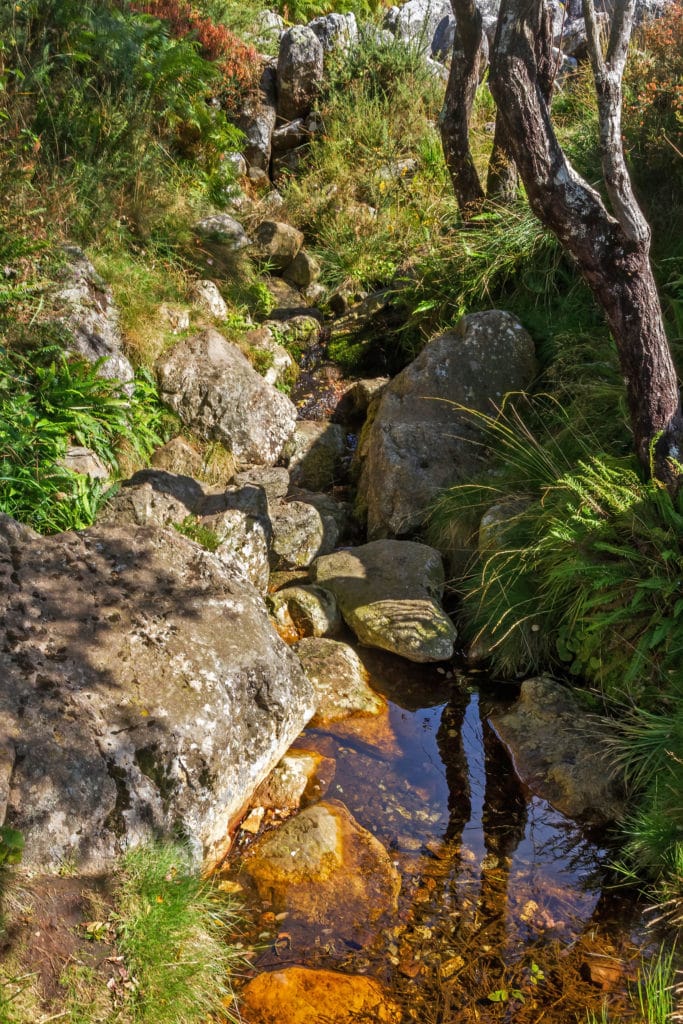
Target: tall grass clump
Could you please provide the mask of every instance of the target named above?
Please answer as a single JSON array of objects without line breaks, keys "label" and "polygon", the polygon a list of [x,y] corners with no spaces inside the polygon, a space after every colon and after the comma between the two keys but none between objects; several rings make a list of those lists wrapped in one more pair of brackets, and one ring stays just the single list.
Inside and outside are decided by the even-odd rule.
[{"label": "tall grass clump", "polygon": [[235,925],[234,910],[209,882],[204,882],[192,871],[185,852],[176,845],[156,845],[134,850],[124,858],[121,883],[116,899],[117,945],[131,975],[135,977],[137,986],[133,1018],[136,1024],[199,1024],[212,1015],[225,1016],[225,1001],[230,995],[230,974],[240,961],[228,941],[228,928]]},{"label": "tall grass clump", "polygon": [[[498,505],[497,524],[478,537],[481,551],[457,587],[462,599],[465,637],[485,648],[496,671],[509,677],[552,666],[588,680],[609,696],[644,701],[669,690],[683,663],[683,507],[655,482],[642,482],[632,458],[593,455],[590,436],[578,437],[571,457],[553,434],[539,442],[513,406],[497,417],[472,412],[488,445],[506,465],[506,471],[480,484],[453,487],[436,503],[431,522],[431,538],[444,549],[463,539],[471,545],[482,513]],[[564,415],[553,403],[555,419]]]}]

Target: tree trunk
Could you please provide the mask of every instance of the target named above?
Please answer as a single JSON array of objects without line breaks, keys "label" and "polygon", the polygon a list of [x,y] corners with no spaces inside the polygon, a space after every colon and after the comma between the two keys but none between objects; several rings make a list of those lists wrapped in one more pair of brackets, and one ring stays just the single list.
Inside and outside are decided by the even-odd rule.
[{"label": "tree trunk", "polygon": [[487,198],[501,205],[510,205],[516,198],[518,183],[517,169],[512,156],[501,114],[497,112],[493,145],[488,167],[487,186]]},{"label": "tree trunk", "polygon": [[[683,421],[676,375],[663,325],[661,309],[649,258],[649,231],[628,187],[624,183],[625,165],[614,147],[621,148],[619,112],[614,109],[615,99],[620,103],[620,76],[613,75],[608,87],[598,89],[602,121],[608,115],[611,124],[602,133],[612,151],[605,160],[613,175],[607,188],[616,217],[609,213],[599,195],[573,169],[559,145],[551,123],[544,86],[545,72],[538,64],[538,42],[544,31],[543,0],[502,0],[490,76],[490,87],[504,123],[513,155],[534,213],[557,237],[574,259],[596,298],[604,310],[616,344],[625,381],[637,455],[647,474],[652,472],[674,492],[681,481],[678,466],[683,459]],[[622,53],[624,19],[619,26],[622,38],[613,41]]]},{"label": "tree trunk", "polygon": [[475,0],[451,0],[456,20],[456,28],[451,65],[444,103],[439,119],[439,123],[445,159],[463,220],[468,220],[481,210],[485,196],[472,156],[469,144],[469,126],[472,108],[479,80],[483,38],[482,19]]}]

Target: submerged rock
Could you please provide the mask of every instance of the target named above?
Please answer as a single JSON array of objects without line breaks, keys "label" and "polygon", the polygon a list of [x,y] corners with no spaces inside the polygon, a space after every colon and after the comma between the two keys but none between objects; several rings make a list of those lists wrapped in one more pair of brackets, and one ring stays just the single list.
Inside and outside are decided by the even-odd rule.
[{"label": "submerged rock", "polygon": [[143,527],[97,527],[81,532],[41,538],[4,516],[0,521],[0,628],[2,639],[0,682],[0,727],[11,766],[0,818],[25,835],[24,867],[55,872],[67,861],[82,873],[106,871],[124,849],[165,836],[186,835],[196,858],[211,868],[229,847],[229,827],[259,784],[281,758],[312,713],[312,690],[297,658],[282,642],[269,623],[259,593],[228,570],[218,558],[174,531]]},{"label": "submerged rock", "polygon": [[336,934],[351,935],[355,929],[365,930],[369,924],[376,924],[387,912],[396,912],[400,883],[400,878],[385,849],[377,839],[359,825],[341,802],[330,800],[315,804],[258,840],[247,852],[244,863],[245,869],[253,879],[262,898],[272,902],[273,907],[309,922],[332,928]]},{"label": "submerged rock", "polygon": [[366,976],[343,974],[337,972],[299,967],[289,967],[279,971],[264,973],[251,980],[240,993],[240,1007],[247,1024],[313,1024],[324,1019],[325,1024],[357,1024],[362,1021],[378,1024],[399,1024],[402,1018],[401,1009],[387,994],[380,982]]},{"label": "submerged rock", "polygon": [[297,748],[291,748],[255,793],[252,803],[268,809],[287,810],[296,810],[318,801],[324,796],[334,776],[336,767],[334,759],[325,756],[315,751]]},{"label": "submerged rock", "polygon": [[426,545],[413,542],[384,540],[344,550],[316,559],[312,571],[314,581],[335,595],[344,619],[362,643],[387,650],[415,662],[443,661],[452,657],[457,631],[439,603],[444,587],[443,565],[439,553]]},{"label": "submerged rock", "polygon": [[596,718],[589,715],[577,697],[567,687],[548,677],[527,679],[522,685],[519,700],[507,711],[493,713],[489,718],[491,725],[510,753],[516,770],[523,782],[536,794],[547,800],[560,812],[584,823],[598,825],[618,820],[624,814],[623,781],[614,775],[605,743],[605,729]]}]

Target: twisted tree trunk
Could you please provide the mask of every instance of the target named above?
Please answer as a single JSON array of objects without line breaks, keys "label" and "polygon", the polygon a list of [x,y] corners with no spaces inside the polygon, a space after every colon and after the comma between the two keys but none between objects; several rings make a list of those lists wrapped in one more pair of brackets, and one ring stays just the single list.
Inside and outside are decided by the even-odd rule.
[{"label": "twisted tree trunk", "polygon": [[502,0],[490,75],[490,87],[505,127],[510,147],[534,213],[557,237],[571,255],[605,313],[616,344],[625,381],[636,451],[641,464],[675,493],[680,485],[683,456],[683,420],[676,374],[663,325],[661,309],[649,257],[650,231],[634,197],[625,163],[621,141],[621,82],[636,0],[617,0],[606,57],[602,57],[592,0],[583,0],[597,90],[604,175],[612,210],[610,214],[599,194],[575,172],[559,145],[550,120],[543,38],[547,37],[547,21],[542,0]]}]

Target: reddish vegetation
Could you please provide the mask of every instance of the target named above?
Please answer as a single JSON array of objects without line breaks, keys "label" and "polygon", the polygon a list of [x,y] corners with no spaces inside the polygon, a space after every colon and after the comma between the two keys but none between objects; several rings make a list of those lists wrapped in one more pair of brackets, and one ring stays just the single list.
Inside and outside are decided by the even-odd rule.
[{"label": "reddish vegetation", "polygon": [[676,0],[662,17],[644,25],[636,39],[636,47],[627,81],[627,94],[626,113],[635,135],[635,143],[641,147],[661,145],[662,136],[675,148],[680,145],[680,125],[683,112],[683,2]]},{"label": "reddish vegetation", "polygon": [[192,35],[198,41],[203,57],[217,63],[221,69],[228,101],[243,95],[255,86],[259,72],[259,58],[255,49],[247,45],[227,28],[202,15],[186,0],[131,0],[131,10],[150,15],[168,22],[171,34],[177,38]]}]

